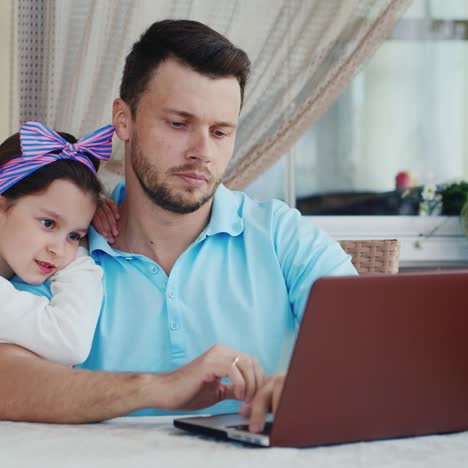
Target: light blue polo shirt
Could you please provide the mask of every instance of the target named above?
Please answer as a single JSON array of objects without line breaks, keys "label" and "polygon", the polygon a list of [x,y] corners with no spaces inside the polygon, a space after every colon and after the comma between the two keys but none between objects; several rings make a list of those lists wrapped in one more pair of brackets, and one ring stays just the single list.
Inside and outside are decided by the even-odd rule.
[{"label": "light blue polo shirt", "polygon": [[[314,224],[303,219],[299,212],[278,201],[258,203],[242,193],[231,191],[221,185],[215,193],[210,222],[194,242],[176,261],[169,276],[153,261],[145,257],[113,249],[92,227],[89,234],[90,254],[104,269],[104,300],[90,355],[82,367],[94,370],[145,372],[168,372],[190,362],[215,344],[220,343],[256,357],[268,375],[284,369],[303,311],[310,287],[315,280],[322,276],[356,274],[349,257],[336,242]],[[200,412],[211,413],[238,411],[239,402],[226,401]],[[114,199],[119,205],[125,197],[125,187],[121,183],[114,192]],[[149,409],[133,414],[169,414],[164,411]],[[35,288],[15,280],[15,287],[31,290]],[[50,295],[46,287],[36,287],[36,293]]]}]

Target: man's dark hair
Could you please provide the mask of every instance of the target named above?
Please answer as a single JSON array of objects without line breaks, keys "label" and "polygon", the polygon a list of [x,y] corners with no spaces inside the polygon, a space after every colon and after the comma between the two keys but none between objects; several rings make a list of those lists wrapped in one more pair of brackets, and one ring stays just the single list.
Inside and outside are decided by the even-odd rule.
[{"label": "man's dark hair", "polygon": [[[66,180],[72,183],[78,188],[94,197],[97,203],[99,201],[102,190],[102,185],[96,175],[85,165],[78,161],[67,159],[55,161],[40,168],[19,181],[0,195],[4,197],[9,201],[13,202],[24,196],[40,193],[46,190],[50,184],[56,180]],[[16,157],[21,155],[21,146],[19,133],[15,133],[4,141],[0,146],[0,167]],[[64,139],[71,143],[76,143],[76,139],[73,135],[63,132],[58,132]],[[87,153],[88,157],[97,171],[100,164],[100,160]]]},{"label": "man's dark hair", "polygon": [[218,78],[233,77],[239,82],[241,94],[241,107],[244,99],[244,91],[250,68],[250,60],[244,51],[236,47],[225,37],[204,24],[189,20],[164,20],[152,24],[134,45],[126,60],[120,90],[120,96],[129,106],[133,116],[135,115],[140,97],[145,91],[149,82],[160,63],[172,57],[187,65],[200,74]]}]

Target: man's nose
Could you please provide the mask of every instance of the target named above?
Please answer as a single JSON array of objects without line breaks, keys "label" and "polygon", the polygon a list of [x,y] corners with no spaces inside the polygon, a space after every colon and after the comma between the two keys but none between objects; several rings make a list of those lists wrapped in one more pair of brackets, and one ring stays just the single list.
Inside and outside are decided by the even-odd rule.
[{"label": "man's nose", "polygon": [[213,147],[212,149],[213,144],[209,130],[202,129],[198,129],[192,133],[189,148],[186,154],[188,159],[197,159],[201,160],[205,162],[210,161],[212,157]]}]

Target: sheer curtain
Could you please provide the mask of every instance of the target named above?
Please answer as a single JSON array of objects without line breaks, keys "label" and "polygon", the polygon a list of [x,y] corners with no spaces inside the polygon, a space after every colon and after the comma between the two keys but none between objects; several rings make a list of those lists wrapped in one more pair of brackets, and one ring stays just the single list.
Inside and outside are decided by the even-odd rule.
[{"label": "sheer curtain", "polygon": [[[79,0],[15,0],[15,46],[17,59],[12,70],[14,80],[10,130],[15,131],[23,120],[39,119],[60,130],[65,130],[79,136],[110,121],[112,99],[116,97],[126,54],[142,32],[154,21],[165,18],[186,18],[202,21],[229,37],[234,43],[247,51],[252,61],[252,75],[247,89],[238,134],[238,142],[233,160],[227,170],[225,182],[233,188],[243,188],[281,157],[286,151],[349,83],[354,73],[386,36],[411,0],[165,0]],[[113,160],[104,167],[104,178],[110,185],[122,175],[122,146],[116,142]]]}]

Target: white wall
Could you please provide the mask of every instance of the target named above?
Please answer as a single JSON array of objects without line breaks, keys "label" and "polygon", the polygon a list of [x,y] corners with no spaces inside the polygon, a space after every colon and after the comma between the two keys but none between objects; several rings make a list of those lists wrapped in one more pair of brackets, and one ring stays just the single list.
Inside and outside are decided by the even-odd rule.
[{"label": "white wall", "polygon": [[11,13],[13,0],[0,0],[0,57],[2,64],[2,70],[0,74],[0,142],[4,140],[9,134],[9,106],[10,84],[10,77],[11,41],[10,37],[12,32],[11,23]]}]

